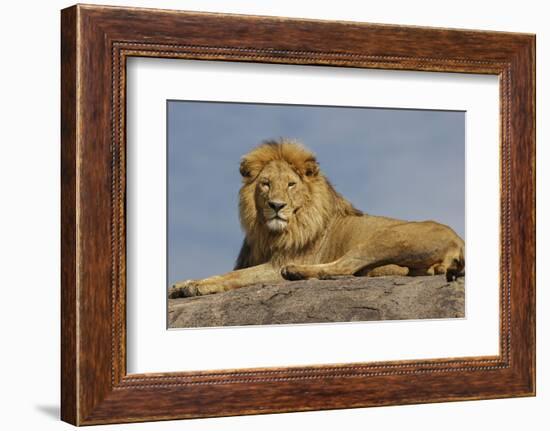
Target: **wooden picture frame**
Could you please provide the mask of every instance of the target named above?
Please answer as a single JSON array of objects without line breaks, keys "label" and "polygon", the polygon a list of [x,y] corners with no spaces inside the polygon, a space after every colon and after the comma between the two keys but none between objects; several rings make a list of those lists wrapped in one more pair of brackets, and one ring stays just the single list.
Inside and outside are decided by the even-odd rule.
[{"label": "wooden picture frame", "polygon": [[[61,420],[80,425],[360,407],[525,396],[533,396],[535,392],[535,36],[527,34],[414,27],[158,10],[78,5],[63,10],[61,31],[62,211],[62,231]],[[500,77],[501,176],[500,261],[500,354],[495,356],[275,368],[145,374],[126,374],[125,150],[125,63],[130,56],[334,66],[382,69],[492,74]]]}]

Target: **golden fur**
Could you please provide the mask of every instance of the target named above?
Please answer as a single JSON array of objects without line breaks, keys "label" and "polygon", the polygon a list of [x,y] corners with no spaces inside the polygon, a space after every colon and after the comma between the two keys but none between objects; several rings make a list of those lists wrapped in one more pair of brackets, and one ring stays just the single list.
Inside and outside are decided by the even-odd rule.
[{"label": "golden fur", "polygon": [[245,238],[235,266],[235,270],[229,273],[200,280],[190,280],[174,284],[170,292],[170,297],[191,296],[219,292],[261,282],[276,282],[285,279],[320,278],[341,275],[404,275],[447,274],[448,280],[453,278],[464,270],[464,243],[450,227],[431,221],[412,222],[364,214],[337,192],[321,171],[313,153],[298,143],[290,140],[283,139],[276,141],[266,141],[242,157],[240,168],[243,182],[239,195],[239,215]]}]

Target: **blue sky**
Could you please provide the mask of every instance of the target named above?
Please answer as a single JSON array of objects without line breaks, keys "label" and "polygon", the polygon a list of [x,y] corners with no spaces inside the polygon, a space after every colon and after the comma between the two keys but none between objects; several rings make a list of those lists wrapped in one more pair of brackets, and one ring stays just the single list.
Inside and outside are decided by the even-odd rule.
[{"label": "blue sky", "polygon": [[168,282],[192,278],[200,278],[232,270],[243,238],[238,218],[238,192],[241,182],[239,171],[240,158],[263,140],[281,137],[296,138],[316,153],[320,166],[337,190],[364,212],[411,220],[435,220],[451,226],[463,239],[465,231],[465,112],[419,110],[308,106],[178,101],[168,101]]}]

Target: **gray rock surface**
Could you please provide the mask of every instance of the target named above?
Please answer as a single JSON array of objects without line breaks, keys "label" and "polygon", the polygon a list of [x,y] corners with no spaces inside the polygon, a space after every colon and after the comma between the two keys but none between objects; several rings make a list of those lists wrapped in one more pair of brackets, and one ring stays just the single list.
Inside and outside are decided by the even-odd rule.
[{"label": "gray rock surface", "polygon": [[169,328],[232,326],[283,324],[390,320],[448,318],[465,317],[465,302],[464,277],[449,283],[443,276],[407,277],[394,276],[382,277],[347,277],[330,280],[316,280],[292,281],[276,284],[254,285],[218,294],[187,298],[168,299]]}]

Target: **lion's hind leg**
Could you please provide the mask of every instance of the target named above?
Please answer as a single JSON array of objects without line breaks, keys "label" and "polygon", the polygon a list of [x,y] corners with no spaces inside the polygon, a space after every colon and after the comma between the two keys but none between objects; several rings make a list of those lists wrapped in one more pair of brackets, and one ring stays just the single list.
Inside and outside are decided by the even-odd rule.
[{"label": "lion's hind leg", "polygon": [[427,268],[411,268],[408,275],[413,276],[430,276],[446,274],[446,266],[439,262],[432,265]]},{"label": "lion's hind leg", "polygon": [[341,257],[330,263],[306,265],[288,265],[281,270],[281,275],[286,279],[292,280],[316,278],[321,279],[336,276],[350,276],[372,270],[376,268],[391,265],[409,268],[409,276],[421,269],[424,275],[440,273],[446,273],[448,281],[457,277],[464,265],[463,247],[453,232],[454,237],[449,235],[449,228],[430,222],[415,222],[396,226],[379,232],[368,240],[354,247]]},{"label": "lion's hind leg", "polygon": [[443,262],[439,262],[430,266],[428,269],[420,268],[410,269],[409,274],[411,276],[422,276],[445,275],[448,282],[454,281],[457,278],[464,275],[464,271],[460,269],[461,265],[459,259],[450,257],[452,258],[445,258]]}]

